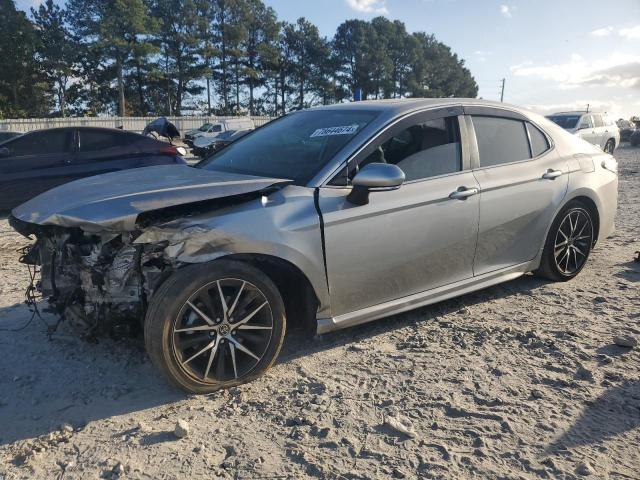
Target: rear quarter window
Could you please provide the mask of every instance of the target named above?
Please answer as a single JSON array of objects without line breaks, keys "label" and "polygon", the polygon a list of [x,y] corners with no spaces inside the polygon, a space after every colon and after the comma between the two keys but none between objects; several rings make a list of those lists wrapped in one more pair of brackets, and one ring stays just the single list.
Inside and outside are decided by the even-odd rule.
[{"label": "rear quarter window", "polygon": [[550,146],[546,136],[537,127],[532,124],[527,122],[527,127],[529,132],[529,136],[531,140],[531,144],[532,156],[535,157],[541,155],[548,150],[549,150]]}]

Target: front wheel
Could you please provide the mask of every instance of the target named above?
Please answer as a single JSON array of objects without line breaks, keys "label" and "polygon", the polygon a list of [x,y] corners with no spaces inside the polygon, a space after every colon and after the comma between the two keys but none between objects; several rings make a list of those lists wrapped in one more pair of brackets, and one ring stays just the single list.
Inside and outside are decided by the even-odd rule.
[{"label": "front wheel", "polygon": [[282,346],[286,327],[285,310],[280,294],[271,280],[259,270],[242,262],[219,260],[211,263],[187,266],[168,278],[152,297],[146,317],[144,331],[147,350],[155,366],[174,384],[191,393],[207,393],[248,382],[260,376],[273,365]]},{"label": "front wheel", "polygon": [[614,152],[615,146],[615,142],[613,139],[609,139],[605,145],[604,150],[604,152],[610,154],[611,156]]},{"label": "front wheel", "polygon": [[549,231],[543,251],[540,268],[533,273],[539,276],[555,281],[566,281],[575,277],[582,269],[586,263],[592,247],[594,238],[594,227],[591,215],[580,202],[572,201],[565,206],[555,219]]}]

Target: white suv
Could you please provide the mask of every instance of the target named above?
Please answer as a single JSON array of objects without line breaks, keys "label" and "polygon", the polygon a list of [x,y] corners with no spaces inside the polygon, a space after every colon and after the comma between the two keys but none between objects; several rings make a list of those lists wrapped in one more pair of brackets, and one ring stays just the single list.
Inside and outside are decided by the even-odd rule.
[{"label": "white suv", "polygon": [[620,142],[620,135],[619,130],[614,121],[605,114],[582,111],[576,111],[572,112],[559,112],[546,117],[571,133],[597,146],[607,153],[612,154]]}]

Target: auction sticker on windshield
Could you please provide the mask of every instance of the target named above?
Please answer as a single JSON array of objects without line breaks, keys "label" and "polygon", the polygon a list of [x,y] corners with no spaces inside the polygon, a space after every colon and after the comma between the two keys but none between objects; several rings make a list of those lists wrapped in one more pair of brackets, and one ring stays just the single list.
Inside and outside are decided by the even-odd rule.
[{"label": "auction sticker on windshield", "polygon": [[351,125],[349,126],[342,126],[323,128],[318,129],[313,132],[310,136],[310,138],[326,136],[343,135],[349,135],[354,133],[358,130],[358,125]]}]

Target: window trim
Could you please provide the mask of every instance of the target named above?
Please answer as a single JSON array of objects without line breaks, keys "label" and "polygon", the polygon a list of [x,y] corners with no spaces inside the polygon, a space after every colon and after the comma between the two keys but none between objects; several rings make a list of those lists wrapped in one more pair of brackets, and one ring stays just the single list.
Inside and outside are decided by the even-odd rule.
[{"label": "window trim", "polygon": [[415,118],[419,118],[423,122],[436,119],[450,117],[456,117],[458,121],[461,149],[461,169],[458,171],[431,177],[427,177],[404,182],[403,184],[411,184],[468,172],[472,170],[470,159],[471,148],[468,143],[469,137],[468,128],[464,122],[463,110],[461,106],[451,106],[417,110],[410,112],[395,119],[385,125],[369,138],[354,152],[345,161],[340,163],[335,169],[320,186],[320,188],[349,189],[353,188],[351,184],[343,185],[332,185],[331,182],[340,175],[341,171],[346,167],[349,168],[353,163],[361,158],[367,148],[384,136],[391,130],[399,126],[403,123],[413,122]]},{"label": "window trim", "polygon": [[469,131],[469,136],[473,139],[471,143],[474,150],[472,157],[474,161],[472,171],[489,169],[535,161],[545,156],[555,150],[555,144],[552,137],[539,125],[535,121],[523,116],[512,116],[473,114],[476,116],[489,116],[497,118],[503,118],[509,120],[518,120],[523,122],[529,145],[529,151],[532,156],[532,145],[527,126],[527,122],[537,128],[546,138],[550,147],[540,155],[526,159],[494,165],[486,166],[482,166],[480,163],[479,149],[477,143],[477,139],[475,129],[473,123],[471,114],[467,114],[468,123],[470,124]]}]

